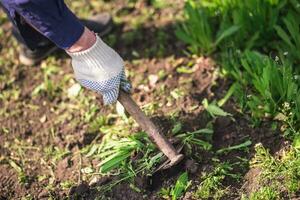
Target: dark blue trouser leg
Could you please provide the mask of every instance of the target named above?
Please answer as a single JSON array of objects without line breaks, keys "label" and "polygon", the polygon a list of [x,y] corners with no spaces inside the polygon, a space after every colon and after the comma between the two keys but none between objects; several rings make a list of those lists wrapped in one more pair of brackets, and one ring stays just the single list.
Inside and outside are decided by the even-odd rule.
[{"label": "dark blue trouser leg", "polygon": [[45,36],[59,47],[63,49],[67,49],[71,46],[80,38],[84,31],[84,27],[78,19],[74,14],[67,6],[64,2],[64,0],[0,0],[7,13],[10,17],[12,22],[14,23],[27,46],[31,48],[37,47],[40,41],[44,41]]},{"label": "dark blue trouser leg", "polygon": [[12,27],[12,33],[19,43],[26,46],[31,49],[35,49],[42,46],[48,45],[52,43],[49,39],[44,36],[29,25],[28,25],[22,17],[16,13],[14,21],[11,17],[6,7],[0,2],[0,6],[4,11],[7,15],[13,26]]}]

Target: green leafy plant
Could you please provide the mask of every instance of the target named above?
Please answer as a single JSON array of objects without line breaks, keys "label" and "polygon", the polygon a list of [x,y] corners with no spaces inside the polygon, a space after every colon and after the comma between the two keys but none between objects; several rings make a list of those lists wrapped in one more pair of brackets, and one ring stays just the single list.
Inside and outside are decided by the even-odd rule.
[{"label": "green leafy plant", "polygon": [[233,150],[243,150],[248,149],[248,147],[253,143],[249,140],[246,141],[240,144],[224,148],[220,149],[216,151],[217,154],[221,154],[229,152]]},{"label": "green leafy plant", "polygon": [[[245,53],[236,55],[236,58],[224,62],[224,67],[229,76],[234,79],[238,85],[236,88],[235,95],[243,108],[250,109],[252,117],[258,121],[265,117],[275,117],[278,112],[280,112],[280,108],[283,103],[287,102],[291,105],[294,105],[293,109],[298,109],[299,89],[297,80],[294,78],[296,77],[290,65],[282,65],[271,59],[256,52],[250,51],[246,51]],[[295,115],[290,118],[299,118]]]},{"label": "green leafy plant", "polygon": [[300,11],[298,14],[294,11],[290,10],[287,15],[287,16],[283,18],[284,27],[277,25],[276,24],[275,29],[281,40],[277,45],[278,45],[278,49],[281,53],[285,55],[291,60],[296,63],[300,63],[300,24],[299,20],[297,20],[300,16]]},{"label": "green leafy plant", "polygon": [[170,192],[171,188],[169,187],[163,188],[165,187],[161,188],[161,189],[158,194],[160,194],[158,195],[164,199],[170,199]]},{"label": "green leafy plant", "polygon": [[51,160],[52,164],[53,162],[54,164],[63,159],[72,153],[69,150],[65,149],[60,149],[59,147],[55,146],[48,146],[44,148],[44,153],[46,158],[50,160]]},{"label": "green leafy plant", "polygon": [[212,24],[213,20],[209,18],[211,18],[211,14],[209,10],[205,9],[198,1],[188,0],[186,2],[184,12],[185,10],[186,19],[177,29],[176,34],[178,38],[185,42],[189,45],[189,50],[193,53],[197,54],[201,53],[204,54],[208,54],[212,53],[221,42],[226,38],[233,34],[239,30],[239,26],[234,25],[222,30],[217,33],[219,34],[214,34],[216,31]]},{"label": "green leafy plant", "polygon": [[143,148],[144,144],[139,140],[141,135],[140,133],[139,135],[135,135],[131,137],[117,138],[109,138],[109,140],[104,140],[101,144],[97,145],[97,144],[93,145],[87,155],[88,156],[94,155],[100,159],[101,161],[98,166],[100,166],[100,172],[102,173],[106,173],[120,166],[122,162],[125,162],[135,151],[139,151]]},{"label": "green leafy plant", "polygon": [[24,167],[19,166],[16,162],[10,159],[9,158],[8,162],[13,169],[17,172],[18,178],[19,183],[23,184],[27,184],[29,180],[28,181],[28,177],[25,172],[23,168]]},{"label": "green leafy plant", "polygon": [[222,182],[224,181],[225,177],[232,177],[236,178],[236,174],[232,174],[231,172],[233,168],[231,164],[227,163],[217,163],[213,171],[207,174],[203,175],[202,180],[195,193],[195,198],[200,199],[220,199],[228,193],[228,188],[224,186]]},{"label": "green leafy plant", "polygon": [[[201,136],[201,134],[207,134],[212,135],[213,131],[209,129],[201,129],[196,131],[184,133],[183,134],[179,134],[175,137],[182,139],[183,144],[184,144],[190,147],[191,150],[191,145],[196,145],[204,149],[205,150],[210,150],[212,146],[210,143],[203,140],[199,139],[199,136]],[[206,136],[207,138],[207,135]]]},{"label": "green leafy plant", "polygon": [[207,99],[204,99],[202,102],[202,104],[207,112],[214,118],[218,116],[224,116],[222,117],[231,116],[233,115],[231,114],[227,112],[226,112],[217,105],[216,102],[209,103]]},{"label": "green leafy plant", "polygon": [[217,0],[212,1],[208,0],[198,1],[200,0],[187,0],[184,11],[185,15],[185,21],[183,21],[177,29],[176,33],[177,37],[189,45],[189,50],[195,54],[209,54],[215,51],[219,46],[223,50],[224,48],[233,47],[241,49],[248,49],[264,47],[269,44],[269,40],[275,40],[276,36],[274,28],[278,21],[280,15],[280,11],[286,7],[288,1],[268,0],[250,0],[246,1],[226,0],[223,1]]},{"label": "green leafy plant", "polygon": [[246,1],[231,1],[230,8],[225,11],[227,12],[223,14],[226,22],[223,22],[223,24],[232,24],[240,27],[240,31],[231,38],[234,42],[234,46],[243,49],[248,49],[264,47],[268,44],[269,41],[274,39],[277,37],[274,33],[274,27],[278,21],[280,15],[280,11],[285,7],[287,1],[269,0],[250,0]]},{"label": "green leafy plant", "polygon": [[213,132],[214,131],[208,128],[201,129],[191,132],[187,132],[183,133],[181,132],[182,126],[182,124],[178,122],[178,123],[175,124],[172,130],[172,132],[175,136],[175,137],[180,139],[183,144],[191,153],[193,146],[195,146],[207,151],[211,150],[212,146],[209,142],[211,140]]},{"label": "green leafy plant", "polygon": [[188,174],[189,173],[185,172],[180,175],[175,184],[173,187],[162,188],[159,193],[160,196],[165,199],[169,199],[176,200],[180,198],[181,198],[184,193],[188,188],[191,184],[191,181],[188,181]]},{"label": "green leafy plant", "polygon": [[176,200],[180,198],[187,189],[189,187],[190,183],[188,180],[188,174],[187,172],[183,172],[185,173],[181,174],[176,182],[175,186],[172,188],[170,194],[171,192],[172,200]]},{"label": "green leafy plant", "polygon": [[[106,134],[102,139],[101,144],[93,144],[86,148],[82,149],[82,153],[88,157],[92,157],[100,160],[98,165],[99,169],[99,173],[103,175],[111,175],[118,176],[118,178],[111,182],[98,189],[103,192],[108,191],[114,186],[124,181],[133,181],[135,176],[149,176],[153,174],[157,167],[164,157],[163,153],[158,151],[152,142],[151,142],[146,133],[142,132],[137,133],[129,136],[123,136],[112,134]],[[87,170],[93,174],[94,173],[92,168]]]},{"label": "green leafy plant", "polygon": [[[100,173],[106,174],[114,172],[129,174],[133,173],[132,176],[142,172],[151,174],[151,171],[154,170],[156,165],[160,160],[163,156],[163,154],[157,151],[155,147],[144,132],[140,132],[126,137],[118,137],[110,135],[105,135],[101,143],[92,145],[87,149],[85,149],[83,153],[85,153],[87,157],[94,157],[99,159],[100,163],[98,164]],[[133,157],[134,162],[130,161]]]},{"label": "green leafy plant", "polygon": [[52,76],[58,73],[59,70],[57,66],[51,65],[42,65],[43,75],[44,73],[44,78],[43,82],[34,88],[31,95],[34,96],[41,95],[41,94],[46,96],[50,99],[52,100],[53,99],[57,96],[60,91],[61,93],[61,89],[58,83],[57,83],[52,80]]}]

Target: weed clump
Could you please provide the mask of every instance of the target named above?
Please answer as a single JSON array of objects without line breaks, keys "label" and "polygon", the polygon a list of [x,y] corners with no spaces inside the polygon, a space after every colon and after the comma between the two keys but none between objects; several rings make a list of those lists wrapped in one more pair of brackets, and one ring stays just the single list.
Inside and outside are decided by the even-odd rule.
[{"label": "weed clump", "polygon": [[262,172],[260,174],[256,179],[257,179],[261,187],[259,190],[255,191],[248,195],[250,200],[255,199],[278,199],[279,197],[292,199],[300,189],[299,180],[299,175],[300,171],[299,166],[300,162],[299,149],[292,146],[284,150],[277,156],[273,156],[269,153],[268,149],[264,148],[262,144],[257,144],[255,147],[256,154],[250,163],[251,167],[256,168],[260,168]]}]

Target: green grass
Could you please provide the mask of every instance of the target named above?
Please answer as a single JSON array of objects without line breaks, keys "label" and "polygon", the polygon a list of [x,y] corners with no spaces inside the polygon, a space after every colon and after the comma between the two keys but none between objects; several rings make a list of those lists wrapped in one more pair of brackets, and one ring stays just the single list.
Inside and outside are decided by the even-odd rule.
[{"label": "green grass", "polygon": [[194,194],[195,198],[198,199],[220,199],[228,194],[229,190],[229,187],[224,186],[223,183],[226,177],[237,178],[238,174],[232,173],[233,167],[232,168],[233,165],[229,163],[222,163],[217,160],[216,159],[215,165],[212,171],[208,173],[202,175],[200,184],[198,185],[197,189]]},{"label": "green grass", "polygon": [[32,92],[32,97],[34,97],[40,95],[44,95],[51,100],[60,95],[61,95],[62,91],[63,83],[62,81],[59,86],[58,82],[53,81],[53,77],[58,74],[59,70],[59,67],[54,64],[55,62],[54,58],[49,57],[44,63],[43,63],[41,67],[43,71],[43,82],[37,86],[36,86]]},{"label": "green grass", "polygon": [[200,53],[206,55],[211,53],[216,50],[217,47],[223,40],[237,32],[239,30],[239,26],[235,26],[235,25],[227,27],[221,30],[219,29],[215,29],[213,25],[213,20],[210,19],[211,13],[210,11],[204,8],[197,1],[187,0],[185,7],[185,15],[186,20],[179,25],[176,32],[177,37],[185,42],[189,45],[189,49],[192,53],[196,54]]},{"label": "green grass", "polygon": [[279,198],[280,194],[276,189],[275,186],[266,186],[262,187],[257,191],[250,194],[249,197],[246,197],[246,195],[242,195],[242,200],[277,200]]},{"label": "green grass", "polygon": [[277,43],[277,48],[280,53],[286,57],[293,63],[299,64],[300,60],[300,49],[299,51],[300,45],[300,35],[299,37],[300,31],[300,23],[296,19],[300,17],[300,12],[297,13],[296,11],[292,10],[288,12],[288,14],[284,17],[283,18],[283,25],[281,26],[277,25],[276,24],[275,29],[282,41]]},{"label": "green grass", "polygon": [[191,184],[191,181],[188,181],[188,174],[187,172],[183,172],[178,178],[174,186],[166,188],[161,188],[159,195],[164,199],[170,199],[175,200],[180,199]]},{"label": "green grass", "polygon": [[188,150],[188,152],[192,153],[192,151],[193,147],[197,147],[204,150],[209,151],[211,150],[212,146],[210,143],[212,137],[213,131],[214,130],[208,129],[210,128],[195,130],[197,131],[190,132],[180,133],[179,126],[178,128],[179,124],[178,125],[177,123],[173,129],[173,134],[174,134],[176,138],[180,139],[182,143]]},{"label": "green grass", "polygon": [[111,175],[118,176],[117,180],[110,183],[102,188],[101,191],[105,192],[111,189],[115,185],[125,181],[133,182],[136,176],[151,176],[154,171],[163,158],[163,154],[159,152],[149,139],[145,132],[140,132],[129,136],[124,136],[109,134],[105,135],[100,143],[90,145],[81,151],[86,157],[90,157],[99,160],[98,169],[95,173],[93,168],[88,168],[88,174],[93,174]]},{"label": "green grass", "polygon": [[[224,62],[223,66],[226,71],[225,73],[233,80],[236,81],[236,89],[233,93],[242,108],[245,111],[249,110],[255,124],[259,124],[264,118],[268,118],[277,120],[283,123],[286,123],[289,128],[284,130],[284,134],[290,138],[292,138],[298,135],[299,110],[299,85],[298,80],[294,77],[297,77],[290,64],[281,64],[280,61],[275,61],[272,59],[257,52],[247,51],[244,53],[226,54],[227,56],[223,58]],[[229,57],[233,57],[233,59],[228,59]]]},{"label": "green grass", "polygon": [[202,54],[206,55],[218,50],[222,51],[227,48],[232,47],[242,49],[264,48],[269,45],[269,41],[277,38],[274,27],[280,22],[280,12],[287,7],[287,1],[251,0],[244,2],[245,1],[229,0],[219,1],[217,0],[211,1],[187,0],[185,7],[185,19],[178,27],[176,33],[179,39],[180,39],[189,45],[188,50],[194,54]]},{"label": "green grass", "polygon": [[21,185],[28,184],[29,180],[28,181],[28,176],[27,176],[23,166],[18,165],[17,163],[12,160],[8,160],[9,165],[17,172],[18,179],[19,183],[23,184]]},{"label": "green grass", "polygon": [[299,179],[300,169],[299,171],[300,158],[300,154],[299,149],[292,146],[284,150],[277,156],[272,156],[266,148],[261,144],[257,144],[255,148],[256,153],[254,157],[251,162],[250,167],[258,168],[262,171],[257,179],[259,180],[259,183],[262,188],[257,191],[253,191],[249,196],[249,199],[263,199],[264,196],[266,200],[267,199],[274,199],[283,198],[282,193],[286,193],[289,198],[293,197],[300,189]]},{"label": "green grass", "polygon": [[44,149],[45,157],[48,161],[48,159],[51,160],[52,163],[55,164],[59,161],[71,154],[71,152],[69,150],[61,149],[55,146],[49,146]]}]

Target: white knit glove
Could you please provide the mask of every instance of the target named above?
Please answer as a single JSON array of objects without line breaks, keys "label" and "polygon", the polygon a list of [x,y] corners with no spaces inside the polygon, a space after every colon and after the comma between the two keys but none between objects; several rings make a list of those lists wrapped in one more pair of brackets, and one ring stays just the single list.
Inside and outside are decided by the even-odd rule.
[{"label": "white knit glove", "polygon": [[129,82],[127,81],[124,70],[124,63],[122,59],[117,52],[116,52],[101,40],[100,37],[96,36],[96,41],[94,45],[88,49],[83,51],[72,53],[68,53],[72,59],[72,64],[76,79],[82,85],[87,88],[95,91],[102,94],[105,105],[113,103],[117,101],[120,86],[125,92],[130,92],[131,86]]}]

